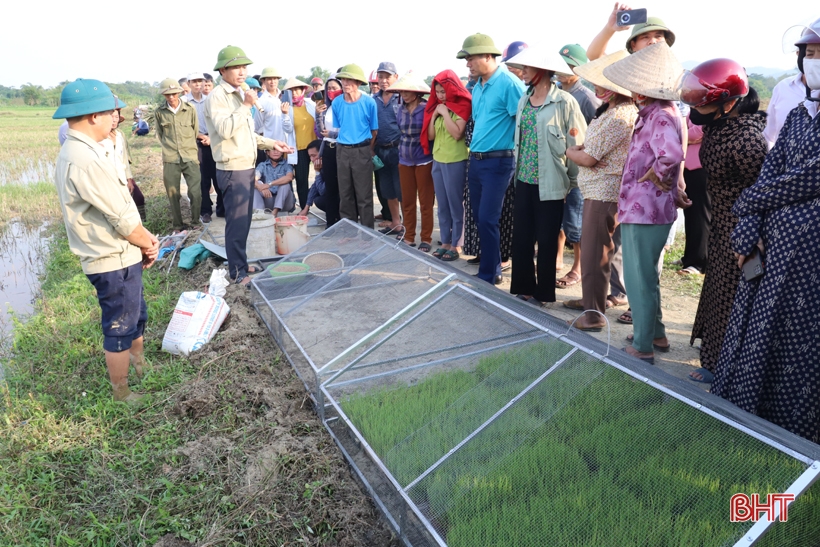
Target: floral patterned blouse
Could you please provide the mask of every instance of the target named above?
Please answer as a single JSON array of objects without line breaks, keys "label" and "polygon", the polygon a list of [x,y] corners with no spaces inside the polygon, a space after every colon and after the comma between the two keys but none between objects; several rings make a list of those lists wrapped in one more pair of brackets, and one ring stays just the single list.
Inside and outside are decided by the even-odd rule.
[{"label": "floral patterned blouse", "polygon": [[620,191],[622,174],[638,112],[632,101],[611,106],[599,117],[592,120],[587,130],[584,151],[600,162],[593,167],[579,166],[578,184],[584,198],[611,203],[617,203]]},{"label": "floral patterned blouse", "polygon": [[536,127],[537,113],[537,109],[527,102],[522,112],[520,126],[520,139],[519,154],[517,160],[517,179],[529,184],[538,185],[538,144]]}]

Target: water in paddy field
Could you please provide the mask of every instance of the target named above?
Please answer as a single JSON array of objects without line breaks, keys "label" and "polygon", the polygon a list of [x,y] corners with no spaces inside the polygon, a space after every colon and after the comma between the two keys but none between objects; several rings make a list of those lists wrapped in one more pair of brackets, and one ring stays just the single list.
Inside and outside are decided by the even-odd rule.
[{"label": "water in paddy field", "polygon": [[47,223],[34,227],[26,226],[19,222],[11,222],[0,235],[0,308],[0,370],[0,378],[3,374],[2,367],[3,352],[10,346],[13,325],[11,320],[12,314],[23,320],[32,312],[34,299],[39,289],[39,277],[43,272],[47,250],[48,239],[45,235]]},{"label": "water in paddy field", "polygon": [[29,184],[42,181],[51,181],[54,177],[55,162],[42,159],[36,161],[25,159],[13,160],[0,165],[0,185],[13,183],[18,184]]}]

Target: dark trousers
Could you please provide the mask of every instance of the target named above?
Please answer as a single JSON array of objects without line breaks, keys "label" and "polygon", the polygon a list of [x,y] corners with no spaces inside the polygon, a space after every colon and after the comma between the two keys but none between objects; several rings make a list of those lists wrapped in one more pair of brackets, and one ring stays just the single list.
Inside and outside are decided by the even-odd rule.
[{"label": "dark trousers", "polygon": [[[510,293],[531,296],[542,302],[555,302],[556,277],[555,260],[558,249],[558,236],[563,222],[564,200],[540,201],[538,185],[517,181],[515,191],[512,255],[514,266],[512,272]],[[537,265],[533,263],[536,241],[539,249]],[[484,251],[482,247],[482,260]]]},{"label": "dark trousers", "polygon": [[337,169],[336,152],[335,146],[331,147],[331,143],[325,141],[322,148],[322,165],[321,174],[326,186],[325,194],[322,197],[323,205],[316,205],[325,212],[326,218],[326,226],[330,227],[340,220],[339,207],[339,190]]},{"label": "dark trousers", "polygon": [[215,216],[220,217],[225,217],[225,210],[222,192],[217,183],[216,176],[216,166],[210,146],[198,145],[199,166],[201,177],[201,192],[202,198],[200,209],[200,215],[210,215],[214,213],[213,204],[210,195],[212,185],[217,195]]},{"label": "dark trousers", "polygon": [[342,218],[358,221],[364,226],[374,229],[373,186],[373,167],[371,150],[369,146],[351,147],[337,145],[337,174],[339,183],[340,203],[340,214]]},{"label": "dark trousers", "polygon": [[477,159],[471,156],[469,162],[468,182],[470,191],[471,207],[478,231],[480,242],[480,261],[478,277],[483,280],[492,283],[495,276],[501,275],[500,234],[499,222],[505,193],[513,175],[514,162],[512,157]]},{"label": "dark trousers", "polygon": [[[381,169],[374,171],[376,191],[381,210],[380,213],[385,221],[393,221],[391,213],[388,204],[388,199],[397,198],[401,202],[402,195],[394,196],[396,186],[401,187],[395,182],[400,180],[399,169],[398,150],[396,147],[388,148],[382,148],[377,145],[375,149],[376,153],[382,161],[384,165]],[[383,188],[390,184],[386,193]]]},{"label": "dark trousers", "polygon": [[[607,296],[610,291],[611,269],[610,265],[614,250],[613,236],[617,223],[616,218],[618,210],[617,203],[586,199],[583,208],[582,232],[583,248],[581,254],[582,288],[582,300],[584,309],[597,311],[604,315],[606,308]],[[589,314],[586,319],[593,324],[600,324],[603,316],[595,314]]]},{"label": "dark trousers", "polygon": [[712,214],[711,199],[707,191],[707,175],[704,168],[692,170],[684,169],[684,178],[686,185],[686,192],[693,205],[684,209],[685,239],[685,250],[681,260],[684,268],[692,266],[704,272],[708,263],[708,241],[711,228]]},{"label": "dark trousers", "polygon": [[298,151],[297,164],[294,166],[295,170],[295,176],[297,194],[300,208],[303,208],[307,202],[309,190],[309,173],[311,162],[307,149]]},{"label": "dark trousers", "polygon": [[251,223],[254,182],[254,169],[234,171],[227,171],[217,170],[217,183],[222,191],[226,214],[225,239],[225,245],[229,266],[229,275],[231,279],[241,279],[247,276],[248,266],[247,261],[246,246]]}]

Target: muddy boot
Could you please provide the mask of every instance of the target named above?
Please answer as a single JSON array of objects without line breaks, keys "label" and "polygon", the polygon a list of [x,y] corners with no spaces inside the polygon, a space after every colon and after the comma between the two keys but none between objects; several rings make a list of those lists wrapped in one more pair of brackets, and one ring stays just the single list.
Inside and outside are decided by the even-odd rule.
[{"label": "muddy boot", "polygon": [[141,380],[144,376],[144,374],[152,371],[152,365],[144,361],[144,359],[135,359],[131,358],[131,364],[134,368],[137,376]]},{"label": "muddy boot", "polygon": [[127,384],[117,385],[112,384],[113,390],[113,397],[115,401],[121,402],[125,402],[129,404],[134,404],[139,402],[144,396],[144,395],[137,393],[131,391]]}]

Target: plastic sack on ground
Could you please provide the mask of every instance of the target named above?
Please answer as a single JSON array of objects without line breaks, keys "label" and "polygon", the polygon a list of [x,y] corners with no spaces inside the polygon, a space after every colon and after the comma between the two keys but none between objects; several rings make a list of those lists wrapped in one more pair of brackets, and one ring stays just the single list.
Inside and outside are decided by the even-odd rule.
[{"label": "plastic sack on ground", "polygon": [[226,289],[230,282],[227,278],[227,270],[223,268],[219,269],[214,269],[209,281],[209,288],[208,293],[211,295],[221,297],[226,294]]},{"label": "plastic sack on ground", "polygon": [[210,340],[219,329],[230,310],[223,298],[200,292],[191,291],[182,293],[176,306],[162,342],[162,349],[173,354],[188,356],[190,353],[199,349]]},{"label": "plastic sack on ground", "polygon": [[178,267],[186,270],[190,270],[198,263],[206,259],[210,256],[210,251],[205,248],[201,243],[198,243],[181,250],[179,254],[179,258]]}]

